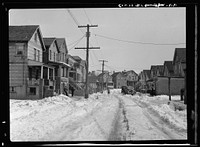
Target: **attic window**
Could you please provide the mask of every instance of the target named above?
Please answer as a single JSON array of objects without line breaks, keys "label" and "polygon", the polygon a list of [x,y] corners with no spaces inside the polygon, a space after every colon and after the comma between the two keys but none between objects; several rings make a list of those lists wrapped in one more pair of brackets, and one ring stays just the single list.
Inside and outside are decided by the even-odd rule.
[{"label": "attic window", "polygon": [[24,49],[24,44],[22,43],[17,43],[16,46],[16,54],[19,55],[23,55]]}]

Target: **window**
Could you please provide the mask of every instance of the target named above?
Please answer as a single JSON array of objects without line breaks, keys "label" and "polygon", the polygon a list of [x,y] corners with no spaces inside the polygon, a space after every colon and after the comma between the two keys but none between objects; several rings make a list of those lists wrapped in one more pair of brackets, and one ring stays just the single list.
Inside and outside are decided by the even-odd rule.
[{"label": "window", "polygon": [[54,61],[56,61],[55,57],[56,55],[55,56],[56,53],[54,51]]},{"label": "window", "polygon": [[52,57],[51,53],[52,54],[51,50],[49,50],[49,58],[51,61],[51,55]]},{"label": "window", "polygon": [[22,43],[16,43],[16,54],[19,55],[23,55],[24,49],[24,44]]},{"label": "window", "polygon": [[32,77],[32,69],[33,68],[29,67],[29,78],[31,81]]},{"label": "window", "polygon": [[41,51],[37,50],[38,54],[38,61],[40,61],[40,52]]},{"label": "window", "polygon": [[11,86],[10,88],[10,92],[16,92],[16,87]]},{"label": "window", "polygon": [[62,60],[64,63],[64,53],[62,53],[63,57]]},{"label": "window", "polygon": [[30,87],[29,90],[29,94],[32,95],[36,95],[36,87]]},{"label": "window", "polygon": [[36,54],[36,49],[34,47],[34,60],[36,60],[36,56],[37,52]]}]

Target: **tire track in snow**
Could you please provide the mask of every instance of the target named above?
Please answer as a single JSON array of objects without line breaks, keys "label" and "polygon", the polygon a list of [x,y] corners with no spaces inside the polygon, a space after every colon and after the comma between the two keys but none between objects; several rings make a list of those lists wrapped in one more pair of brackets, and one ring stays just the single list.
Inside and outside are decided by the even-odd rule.
[{"label": "tire track in snow", "polygon": [[166,138],[171,139],[183,139],[183,136],[178,134],[178,132],[176,133],[171,133],[174,131],[168,127],[167,128],[167,124],[160,118],[153,113],[152,115],[152,111],[148,109],[148,105],[137,100],[129,97],[126,97],[136,103],[138,106],[142,108],[143,113],[152,125],[158,129]]}]

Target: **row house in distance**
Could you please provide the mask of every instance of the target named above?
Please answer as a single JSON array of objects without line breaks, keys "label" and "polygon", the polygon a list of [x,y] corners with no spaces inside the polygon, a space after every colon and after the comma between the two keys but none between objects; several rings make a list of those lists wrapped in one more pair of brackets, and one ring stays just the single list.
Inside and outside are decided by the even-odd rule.
[{"label": "row house in distance", "polygon": [[135,71],[131,70],[129,71],[124,71],[122,72],[126,78],[127,83],[127,87],[128,86],[132,88],[135,88],[136,84],[138,81],[138,75]]},{"label": "row house in distance", "polygon": [[41,33],[39,25],[29,25],[27,26],[9,26],[9,76],[10,82],[9,80],[10,88],[10,98],[25,99],[32,99],[41,98],[44,96],[44,92],[43,87],[44,86],[43,69],[44,67],[53,70],[53,68],[48,66],[49,65],[44,65],[43,60],[42,62],[43,55],[43,51],[47,50],[46,49],[43,40],[42,33]]},{"label": "row house in distance", "polygon": [[174,56],[173,59],[174,75],[177,76],[184,77],[185,75],[184,71],[186,68],[186,48],[175,48]]},{"label": "row house in distance", "polygon": [[168,77],[170,77],[174,75],[173,62],[174,61],[164,61],[164,67],[163,72],[163,76]]},{"label": "row house in distance", "polygon": [[113,85],[114,83],[114,88],[121,88],[122,86],[126,86],[127,84],[126,76],[123,74],[121,73],[123,72],[114,72],[112,75]]},{"label": "row house in distance", "polygon": [[[65,38],[44,38],[44,41],[46,49],[43,55],[43,62],[49,66],[53,67],[53,70],[46,68],[43,69],[43,72],[49,74],[44,74],[47,76],[44,76],[45,86],[44,91],[49,91],[49,87],[52,87],[53,91],[54,91],[59,94],[64,93],[63,89],[65,85],[66,86],[69,87],[69,78],[68,80],[69,75],[69,71],[70,65],[66,63],[67,59],[68,49],[67,51],[67,46],[65,40]],[[48,96],[48,94],[45,95]]]},{"label": "row house in distance", "polygon": [[68,58],[67,63],[72,67],[69,70],[69,82],[70,86],[74,87],[76,89],[74,95],[78,95],[80,96],[84,95],[85,86],[86,74],[86,61],[81,59],[79,56],[74,56],[68,55]]},{"label": "row house in distance", "polygon": [[98,77],[96,76],[94,71],[90,72],[88,74],[88,88],[89,94],[95,93],[98,92],[97,89],[98,91],[97,87],[98,89],[97,85],[98,81]]},{"label": "row house in distance", "polygon": [[149,90],[150,84],[149,86],[150,74],[150,70],[145,70],[141,71],[141,73],[139,75],[139,82],[140,84],[138,88],[143,92],[147,92],[145,91]]},{"label": "row house in distance", "polygon": [[99,74],[97,78],[98,78],[98,84],[97,82],[98,90],[98,91],[102,91],[107,89],[109,86],[109,88],[113,88],[113,83],[112,76],[108,73],[110,72],[105,72],[100,74]]}]

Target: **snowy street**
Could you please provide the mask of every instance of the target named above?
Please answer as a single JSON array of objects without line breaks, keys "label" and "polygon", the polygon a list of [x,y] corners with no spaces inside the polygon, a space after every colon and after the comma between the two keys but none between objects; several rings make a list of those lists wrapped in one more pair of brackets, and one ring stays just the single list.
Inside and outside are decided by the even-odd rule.
[{"label": "snowy street", "polygon": [[[114,89],[109,95],[106,92],[93,94],[87,99],[82,98],[78,99],[72,98],[62,95],[47,98],[39,100],[10,100],[10,136],[11,141],[109,141],[132,140],[150,140],[187,139],[187,130],[186,107],[182,103],[179,96],[172,96],[172,101],[168,104],[168,97],[164,95],[160,96],[151,97],[145,94],[138,93],[135,95],[122,95],[120,89]],[[174,109],[178,106],[183,109]]]}]

